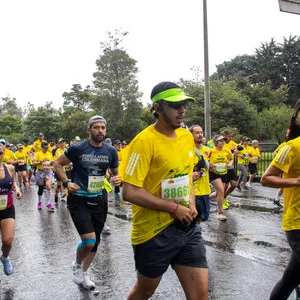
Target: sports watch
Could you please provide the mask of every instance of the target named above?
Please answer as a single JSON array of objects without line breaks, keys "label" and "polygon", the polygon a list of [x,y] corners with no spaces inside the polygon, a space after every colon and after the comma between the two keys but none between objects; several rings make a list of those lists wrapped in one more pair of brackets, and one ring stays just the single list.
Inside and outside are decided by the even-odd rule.
[{"label": "sports watch", "polygon": [[63,182],[63,187],[66,188],[67,188],[69,182],[71,182],[71,181],[69,178],[68,180]]}]

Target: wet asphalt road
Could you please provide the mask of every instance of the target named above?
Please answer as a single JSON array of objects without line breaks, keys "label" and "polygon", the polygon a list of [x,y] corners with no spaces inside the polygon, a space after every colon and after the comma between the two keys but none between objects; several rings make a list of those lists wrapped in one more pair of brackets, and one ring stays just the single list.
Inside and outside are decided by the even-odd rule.
[{"label": "wet asphalt road", "polygon": [[[65,202],[60,202],[52,214],[45,209],[45,203],[42,211],[37,211],[37,190],[35,186],[23,188],[23,196],[20,201],[16,200],[16,228],[14,245],[10,256],[15,267],[15,273],[7,277],[0,268],[0,299],[4,300],[97,299],[125,299],[135,281],[136,276],[134,268],[133,254],[130,242],[130,206],[126,205],[116,208],[113,202],[109,203],[108,223],[111,228],[111,235],[102,235],[102,240],[95,260],[90,270],[90,277],[95,282],[100,293],[96,295],[77,286],[71,280],[71,263],[75,256],[75,249],[80,240],[69,215]],[[259,183],[250,191],[244,192],[236,191],[228,199],[232,203],[231,208],[225,213],[229,221],[221,222],[216,219],[216,203],[212,203],[210,220],[202,224],[203,237],[206,244],[210,278],[209,287],[210,299],[230,300],[235,299],[263,300],[268,298],[270,291],[281,275],[291,253],[284,234],[281,230],[281,216],[280,209],[273,204],[271,199],[276,190],[261,187]],[[172,269],[168,269],[152,299],[185,299],[183,291]]]}]

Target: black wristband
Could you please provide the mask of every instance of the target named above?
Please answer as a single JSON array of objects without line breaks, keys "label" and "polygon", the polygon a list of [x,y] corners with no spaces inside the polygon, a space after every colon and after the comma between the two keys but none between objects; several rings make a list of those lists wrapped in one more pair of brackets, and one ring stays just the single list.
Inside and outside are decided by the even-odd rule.
[{"label": "black wristband", "polygon": [[68,180],[63,182],[63,187],[66,188],[67,188],[69,182],[71,182],[71,180]]}]

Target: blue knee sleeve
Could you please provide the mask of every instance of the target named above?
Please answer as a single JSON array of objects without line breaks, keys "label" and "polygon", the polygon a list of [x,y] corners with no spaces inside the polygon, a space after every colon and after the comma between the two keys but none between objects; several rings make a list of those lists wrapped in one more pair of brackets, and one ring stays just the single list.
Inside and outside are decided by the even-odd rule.
[{"label": "blue knee sleeve", "polygon": [[85,245],[90,244],[95,245],[96,241],[96,239],[82,239],[82,241],[78,244],[77,248],[83,248]]}]

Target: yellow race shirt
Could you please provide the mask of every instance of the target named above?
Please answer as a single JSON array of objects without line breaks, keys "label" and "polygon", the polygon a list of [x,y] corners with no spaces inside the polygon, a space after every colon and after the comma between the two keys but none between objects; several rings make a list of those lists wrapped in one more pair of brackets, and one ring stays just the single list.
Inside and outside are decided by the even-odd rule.
[{"label": "yellow race shirt", "polygon": [[17,159],[14,153],[15,152],[13,152],[10,150],[5,148],[4,155],[2,161],[3,164],[11,163]]},{"label": "yellow race shirt", "polygon": [[[34,157],[34,161],[44,161],[42,160],[46,159],[46,161],[52,161],[53,159],[53,157],[51,153],[47,151],[48,152],[44,153],[41,151],[40,151],[36,153]],[[43,166],[41,162],[38,166],[37,164],[37,169],[39,170],[43,170]]]},{"label": "yellow race shirt", "polygon": [[44,140],[41,142],[39,139],[35,141],[32,147],[32,148],[36,153],[42,150],[41,143],[44,142],[46,142],[46,140]]},{"label": "yellow race shirt", "polygon": [[242,145],[244,149],[243,150],[238,152],[238,154],[241,154],[245,155],[244,158],[240,157],[238,157],[238,164],[241,164],[248,165],[250,157],[251,152],[252,154],[252,149],[254,149],[250,146],[246,146]]},{"label": "yellow race shirt", "polygon": [[252,153],[252,157],[250,157],[250,162],[254,164],[255,164],[259,161],[258,160],[261,156],[259,147],[253,148],[255,147],[250,147],[252,148],[251,155]]},{"label": "yellow race shirt", "polygon": [[[169,138],[155,130],[154,126],[151,125],[137,135],[126,149],[126,155],[122,157],[121,167],[119,168],[119,172],[123,181],[132,185],[143,188],[153,195],[162,198],[168,198],[168,190],[164,184],[172,184],[182,180],[187,184],[171,192],[176,197],[177,193],[183,194],[189,198],[192,191],[192,174],[194,166],[194,158],[195,148],[192,134],[188,130],[181,128],[176,129],[176,139]],[[173,222],[174,218],[167,212],[149,209],[133,204],[132,205],[132,221],[131,240],[133,245],[140,244],[145,242],[155,236]],[[169,201],[167,200],[161,199],[161,201]]]},{"label": "yellow race shirt", "polygon": [[27,154],[28,153],[24,152],[24,148],[20,153],[20,151],[16,151],[15,154],[15,155],[18,160],[18,164],[21,165],[27,164]]},{"label": "yellow race shirt", "polygon": [[[276,167],[283,171],[283,178],[296,178],[300,176],[300,137],[289,141],[284,145],[276,156],[273,160],[271,164]],[[300,230],[300,187],[284,188],[284,208],[282,224],[282,229],[286,231],[295,230]]]},{"label": "yellow race shirt", "polygon": [[48,152],[50,152],[52,155],[52,151],[55,147],[56,149],[56,147],[55,143],[52,147],[49,143]]},{"label": "yellow race shirt", "polygon": [[226,141],[224,144],[223,150],[224,149],[226,149],[231,152],[231,150],[235,149],[238,145],[237,143],[231,140],[227,143]]},{"label": "yellow race shirt", "polygon": [[[200,178],[196,181],[194,181],[194,190],[195,196],[209,195],[211,192],[209,178],[209,173],[207,168],[205,168],[205,171]],[[208,155],[211,150],[211,148],[204,146],[203,145],[201,149],[198,149],[199,153],[207,160],[208,160]],[[198,163],[199,159],[197,155],[195,155],[195,165]]]},{"label": "yellow race shirt", "polygon": [[222,150],[218,150],[215,148],[211,149],[211,150],[208,157],[209,157],[209,162],[214,165],[216,165],[216,170],[211,172],[217,173],[215,174],[223,175],[227,173],[227,165],[229,162],[229,161],[233,159],[233,154],[225,148],[225,150],[223,146],[223,148]]},{"label": "yellow race shirt", "polygon": [[274,152],[278,153],[286,144],[286,142],[281,143],[277,148],[276,148]]},{"label": "yellow race shirt", "polygon": [[[57,150],[55,152],[54,159],[57,160],[61,155],[62,154],[66,151],[66,148],[61,149],[63,148],[57,148]],[[52,152],[51,153],[52,155]]]}]

